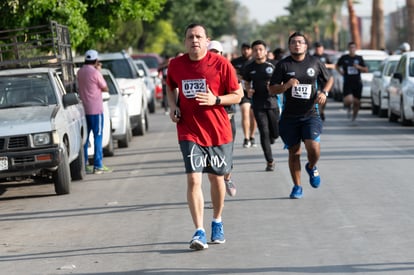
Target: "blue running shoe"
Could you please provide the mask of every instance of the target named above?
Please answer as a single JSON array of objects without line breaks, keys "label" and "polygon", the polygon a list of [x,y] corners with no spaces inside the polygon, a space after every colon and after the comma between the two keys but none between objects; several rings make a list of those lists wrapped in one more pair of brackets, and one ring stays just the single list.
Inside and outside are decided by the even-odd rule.
[{"label": "blue running shoe", "polygon": [[191,241],[190,242],[190,249],[198,250],[202,250],[208,248],[208,246],[206,238],[205,231],[201,230],[197,230],[193,236]]},{"label": "blue running shoe", "polygon": [[312,169],[309,168],[309,163],[307,163],[305,167],[308,174],[309,174],[310,180],[310,185],[314,188],[318,188],[320,186],[321,180],[319,174],[319,173],[316,166]]},{"label": "blue running shoe", "polygon": [[218,223],[213,221],[212,223],[211,240],[212,243],[219,244],[225,243],[224,232],[223,227],[223,223],[221,222]]},{"label": "blue running shoe", "polygon": [[299,199],[303,197],[303,191],[301,186],[299,185],[294,185],[294,186],[290,195],[290,198],[293,199]]}]

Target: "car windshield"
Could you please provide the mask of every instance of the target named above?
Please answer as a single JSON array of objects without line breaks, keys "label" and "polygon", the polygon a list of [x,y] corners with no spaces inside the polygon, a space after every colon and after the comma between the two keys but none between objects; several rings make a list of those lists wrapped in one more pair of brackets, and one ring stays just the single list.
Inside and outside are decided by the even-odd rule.
[{"label": "car windshield", "polygon": [[414,58],[410,58],[409,69],[409,76],[412,77],[414,76]]},{"label": "car windshield", "polygon": [[371,73],[375,71],[378,71],[381,65],[382,61],[383,60],[364,60],[367,67],[368,67],[368,71]]},{"label": "car windshield", "polygon": [[157,59],[155,57],[147,56],[140,56],[139,59],[143,60],[150,69],[158,69],[159,64],[158,63]]},{"label": "car windshield", "polygon": [[43,73],[44,74],[33,74],[14,76],[0,76],[0,108],[19,107],[57,104],[56,97],[47,74]]},{"label": "car windshield", "polygon": [[109,94],[111,95],[115,95],[118,94],[117,89],[116,91],[116,87],[110,76],[106,74],[103,75],[103,76],[107,84],[109,90]]},{"label": "car windshield", "polygon": [[101,64],[102,62],[102,67],[107,69],[111,71],[115,78],[133,78],[133,73],[126,59],[117,59],[115,60],[100,60]]},{"label": "car windshield", "polygon": [[391,76],[393,73],[395,69],[397,64],[398,64],[398,60],[394,60],[396,61],[389,61],[387,65],[386,70],[384,74],[387,76]]}]

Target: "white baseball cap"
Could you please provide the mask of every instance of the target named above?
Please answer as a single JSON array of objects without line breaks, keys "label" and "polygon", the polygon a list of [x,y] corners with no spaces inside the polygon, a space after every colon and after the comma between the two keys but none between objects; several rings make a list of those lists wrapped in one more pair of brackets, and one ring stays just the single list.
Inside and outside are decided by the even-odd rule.
[{"label": "white baseball cap", "polygon": [[209,43],[208,48],[209,52],[211,50],[215,50],[221,53],[223,52],[223,48],[221,43],[219,41],[213,40]]},{"label": "white baseball cap", "polygon": [[91,49],[91,50],[86,51],[85,55],[85,59],[86,61],[90,61],[97,60],[98,58],[98,52],[95,50]]}]

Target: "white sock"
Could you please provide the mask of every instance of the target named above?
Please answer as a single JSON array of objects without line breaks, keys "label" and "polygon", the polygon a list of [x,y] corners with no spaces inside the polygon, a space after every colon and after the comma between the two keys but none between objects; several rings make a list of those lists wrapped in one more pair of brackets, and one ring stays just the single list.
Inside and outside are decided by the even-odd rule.
[{"label": "white sock", "polygon": [[218,223],[222,222],[222,221],[221,217],[216,219],[213,218],[213,222]]}]

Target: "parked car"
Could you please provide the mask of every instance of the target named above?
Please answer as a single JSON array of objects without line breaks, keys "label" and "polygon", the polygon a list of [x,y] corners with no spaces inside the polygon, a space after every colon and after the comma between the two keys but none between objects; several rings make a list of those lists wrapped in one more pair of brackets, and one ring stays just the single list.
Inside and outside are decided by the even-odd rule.
[{"label": "parked car", "polygon": [[373,72],[379,70],[381,63],[389,56],[385,51],[377,50],[368,50],[365,49],[361,50],[357,50],[355,54],[360,55],[363,57],[365,64],[368,68],[368,73],[361,73],[361,77],[363,85],[361,100],[361,104],[366,104],[371,107],[371,85],[373,78]]},{"label": "parked car", "polygon": [[[119,52],[115,53],[99,53],[99,60],[102,64],[102,67],[110,70],[116,79],[128,102],[128,111],[133,135],[144,135],[148,129],[148,110],[146,86],[142,77],[138,75],[138,71],[131,57],[126,52]],[[79,56],[74,59],[77,64],[84,62],[84,57]]]},{"label": "parked car", "polygon": [[389,96],[388,113],[389,121],[397,121],[399,118],[402,125],[412,125],[414,118],[414,51],[410,51],[402,54],[400,59],[390,81],[387,91]]},{"label": "parked car", "polygon": [[[30,179],[42,183],[53,183],[57,195],[69,194],[71,180],[80,180],[84,178],[85,174],[84,145],[86,140],[86,120],[83,106],[76,92],[75,77],[72,64],[71,46],[67,43],[69,32],[67,27],[53,21],[48,25],[37,26],[32,28],[11,30],[2,30],[0,41],[0,181],[17,181]],[[54,41],[53,46],[48,42]]]},{"label": "parked car", "polygon": [[116,80],[110,71],[106,69],[101,69],[101,72],[108,85],[110,98],[108,102],[111,119],[112,129],[112,136],[118,143],[118,147],[123,148],[128,147],[130,142],[132,138],[132,130],[130,124],[128,110],[128,104]]},{"label": "parked car", "polygon": [[388,111],[388,94],[386,89],[390,82],[391,77],[395,70],[397,64],[400,59],[401,55],[391,55],[385,59],[382,63],[378,71],[373,72],[373,79],[371,85],[371,100],[372,104],[371,109],[373,115],[378,115],[381,117],[387,117]]},{"label": "parked car", "polygon": [[145,83],[147,87],[148,95],[148,108],[150,113],[154,113],[155,111],[155,104],[156,100],[155,96],[156,92],[156,84],[155,79],[159,76],[151,76],[151,73],[149,69],[144,61],[140,59],[134,59],[134,62],[137,67],[137,70],[140,70],[139,75],[143,74],[143,78]]},{"label": "parked car", "polygon": [[160,75],[159,69],[163,64],[165,62],[164,58],[163,58],[157,54],[153,53],[138,53],[140,54],[135,54],[131,55],[133,59],[140,59],[144,61],[147,65],[150,70],[151,74],[151,76],[155,77]]}]

